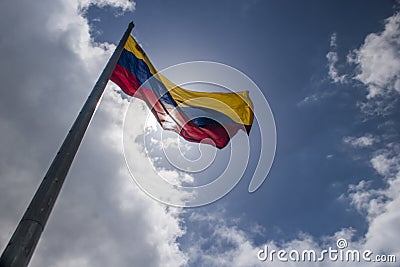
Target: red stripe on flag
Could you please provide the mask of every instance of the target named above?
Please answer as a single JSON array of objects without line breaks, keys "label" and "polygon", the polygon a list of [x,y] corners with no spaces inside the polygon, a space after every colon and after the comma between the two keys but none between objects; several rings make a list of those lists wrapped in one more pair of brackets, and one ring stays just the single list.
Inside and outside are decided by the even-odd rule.
[{"label": "red stripe on flag", "polygon": [[[212,124],[200,127],[199,127],[178,109],[172,108],[166,108],[160,101],[158,96],[153,91],[143,87],[141,87],[137,79],[133,74],[123,67],[117,64],[116,67],[110,79],[120,87],[126,94],[145,101],[148,106],[162,127],[167,130],[173,130],[181,136],[187,141],[200,143],[201,142],[210,144],[220,148],[225,147],[229,142],[230,138],[234,136],[238,131],[240,129],[247,130],[244,125],[232,123],[233,124]],[[213,142],[207,141],[207,138],[211,139]],[[174,122],[171,125],[171,120]]]},{"label": "red stripe on flag", "polygon": [[121,66],[117,64],[111,76],[110,80],[117,84],[125,93],[131,96],[134,95],[137,90],[140,86],[140,85],[136,77],[131,74],[128,70]]}]

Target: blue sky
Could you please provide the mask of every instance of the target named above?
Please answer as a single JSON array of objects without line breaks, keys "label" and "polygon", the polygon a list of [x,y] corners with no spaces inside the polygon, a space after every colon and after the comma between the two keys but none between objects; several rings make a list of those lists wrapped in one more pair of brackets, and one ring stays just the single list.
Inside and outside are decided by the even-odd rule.
[{"label": "blue sky", "polygon": [[[176,209],[160,204],[141,192],[132,181],[125,165],[122,150],[122,121],[129,102],[119,94],[115,85],[110,84],[82,145],[42,240],[32,261],[32,266],[97,266],[104,262],[110,266],[266,266],[257,260],[257,251],[265,244],[275,248],[324,248],[327,244],[333,246],[337,238],[346,238],[354,248],[372,249],[378,252],[396,254],[400,261],[398,218],[400,166],[399,150],[400,28],[399,3],[393,1],[161,1],[89,1],[53,2],[45,6],[25,3],[31,12],[20,10],[16,3],[1,3],[1,26],[4,33],[0,40],[2,78],[4,82],[0,108],[2,125],[1,180],[0,208],[3,213],[0,230],[0,246],[4,247],[60,143],[110,54],[130,21],[136,22],[133,34],[158,70],[184,62],[204,60],[222,63],[240,70],[255,82],[268,101],[275,119],[278,143],[274,163],[266,181],[255,193],[250,194],[247,189],[258,158],[257,153],[252,153],[247,171],[237,186],[220,200],[200,208]],[[250,136],[251,147],[259,146],[258,131],[255,127]],[[138,144],[132,144],[138,161],[146,160]],[[351,266],[327,262],[319,265],[309,263],[303,266]],[[10,20],[18,31],[2,26]],[[144,110],[138,110],[138,116],[145,116]]]}]

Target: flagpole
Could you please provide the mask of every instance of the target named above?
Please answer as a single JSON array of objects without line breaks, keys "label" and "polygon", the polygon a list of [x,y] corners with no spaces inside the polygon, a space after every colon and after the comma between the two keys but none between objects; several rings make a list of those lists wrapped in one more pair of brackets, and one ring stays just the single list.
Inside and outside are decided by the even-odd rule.
[{"label": "flagpole", "polygon": [[29,263],[38,242],[55,203],[80,144],[96,109],[98,103],[117,63],[122,52],[124,46],[134,26],[132,21],[128,27],[111,57],[104,69],[66,137],[40,185],[30,203],[9,242],[2,254],[0,260],[0,267],[26,267]]}]

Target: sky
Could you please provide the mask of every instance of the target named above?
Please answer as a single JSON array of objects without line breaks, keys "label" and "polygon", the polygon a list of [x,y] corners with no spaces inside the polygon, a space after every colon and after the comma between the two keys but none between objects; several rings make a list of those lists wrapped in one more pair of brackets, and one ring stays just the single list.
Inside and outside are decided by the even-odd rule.
[{"label": "sky", "polygon": [[[243,72],[257,85],[270,105],[276,124],[277,144],[274,162],[266,180],[256,192],[249,193],[248,188],[259,154],[251,151],[248,167],[241,180],[226,196],[208,205],[195,208],[177,208],[160,203],[143,192],[133,180],[124,157],[124,121],[127,110],[133,109],[138,119],[146,119],[148,111],[140,103],[134,107],[116,85],[110,82],[83,141],[29,266],[234,266],[271,266],[257,258],[257,252],[266,246],[272,249],[314,249],[318,251],[335,246],[338,238],[346,239],[350,248],[394,255],[400,260],[399,236],[400,202],[400,17],[398,1],[280,1],[234,0],[208,1],[46,0],[39,3],[24,0],[0,2],[0,75],[3,86],[0,92],[0,250],[4,248],[96,80],[130,21],[135,21],[134,35],[158,70],[187,62],[202,60],[222,63]],[[186,173],[167,166],[158,141],[150,142],[150,156],[144,152],[143,144],[139,141],[146,133],[142,123],[132,129],[135,136],[129,150],[139,167],[150,159],[169,179],[196,184],[203,175]],[[272,266],[359,266],[355,263],[332,262],[304,263],[275,261]],[[259,147],[261,130],[255,127],[249,137],[251,148]],[[224,151],[217,151],[219,157],[210,170],[217,172],[223,169]],[[367,266],[395,266],[399,263],[371,263]],[[145,177],[150,170],[142,167],[137,175]],[[161,131],[154,125],[148,129],[154,136]],[[202,179],[212,178],[208,172]]]}]

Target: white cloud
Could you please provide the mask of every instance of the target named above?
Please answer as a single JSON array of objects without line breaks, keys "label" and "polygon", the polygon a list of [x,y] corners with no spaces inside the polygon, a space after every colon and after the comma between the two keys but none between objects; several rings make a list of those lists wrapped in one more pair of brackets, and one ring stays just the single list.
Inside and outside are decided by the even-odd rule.
[{"label": "white cloud", "polygon": [[176,185],[182,185],[182,183],[193,183],[194,179],[193,176],[191,176],[187,174],[181,173],[177,173],[179,172],[163,169],[159,169],[158,172],[160,176],[171,184]]},{"label": "white cloud", "polygon": [[[277,251],[284,250],[288,253],[293,250],[297,250],[301,253],[305,250],[314,250],[318,256],[321,251],[330,247],[337,249],[336,243],[338,239],[343,238],[348,242],[348,249],[353,250],[357,249],[358,251],[370,250],[375,254],[396,255],[398,260],[400,255],[400,246],[398,245],[397,238],[400,231],[397,226],[400,215],[398,210],[399,192],[400,191],[390,189],[378,193],[390,195],[396,198],[388,201],[382,201],[379,213],[373,212],[376,208],[372,203],[368,203],[370,197],[365,197],[357,204],[361,204],[367,208],[369,213],[369,229],[365,235],[355,240],[355,230],[351,228],[345,228],[337,230],[334,234],[317,238],[305,233],[299,233],[297,238],[285,241],[279,240],[268,240],[267,236],[265,242],[258,244],[254,243],[254,236],[250,233],[241,229],[234,224],[230,223],[228,219],[223,219],[220,213],[197,215],[199,214],[192,215],[190,220],[200,222],[202,226],[210,229],[210,233],[204,238],[197,239],[188,250],[190,258],[189,263],[197,264],[200,263],[199,266],[238,267],[248,267],[272,265],[275,266],[320,266],[324,267],[337,266],[348,266],[339,261],[330,261],[327,256],[324,261],[316,263],[288,261],[284,262],[278,260],[275,253],[275,259],[272,263],[268,258],[265,262],[257,259],[257,253],[267,246],[269,251],[273,250]],[[367,190],[365,182],[362,182],[353,188],[355,191],[360,190]],[[365,261],[349,263],[352,266],[365,266]],[[388,266],[368,261],[368,265],[373,267],[384,266]],[[396,186],[398,190],[400,187],[400,179]]]},{"label": "white cloud", "polygon": [[[328,247],[336,248],[336,240],[339,238],[344,238],[350,242],[354,235],[354,230],[350,228],[346,229],[341,229],[331,236],[325,236],[318,240],[310,235],[303,233],[298,234],[298,237],[287,241],[281,241],[267,240],[263,243],[256,245],[252,234],[241,229],[221,217],[221,210],[219,213],[209,214],[195,214],[190,217],[190,220],[196,221],[212,230],[206,239],[196,240],[189,250],[190,262],[196,263],[201,262],[200,266],[239,267],[270,266],[309,266],[315,264],[308,262],[296,262],[292,261],[282,262],[276,259],[271,262],[268,258],[265,262],[259,260],[257,256],[259,250],[268,247],[269,251],[274,250],[278,251],[282,249],[287,251],[296,250],[300,251],[307,250],[314,250],[318,253],[323,249],[328,249]],[[314,266],[342,266],[341,262],[334,263],[327,260],[320,262]],[[358,248],[359,244],[350,243],[352,248]],[[253,228],[258,228],[261,226],[253,226]]]},{"label": "white cloud", "polygon": [[337,33],[333,33],[331,36],[330,41],[330,47],[332,48],[336,48],[337,46]]},{"label": "white cloud", "polygon": [[[328,76],[331,82],[336,83],[344,84],[348,82],[348,78],[346,74],[339,74],[338,65],[339,58],[337,50],[337,33],[332,33],[330,40],[330,51],[326,55],[328,71]],[[300,101],[297,104],[298,107],[302,107],[319,102],[324,99],[329,97],[335,94],[334,91],[322,90],[305,97]],[[316,87],[321,86],[318,83]]]},{"label": "white cloud", "polygon": [[371,33],[366,37],[363,45],[358,49],[349,54],[348,58],[348,62],[356,64],[357,69],[357,75],[353,78],[368,86],[368,98],[373,98],[377,96],[384,95],[392,91],[400,92],[400,13],[397,13],[385,20],[385,29],[379,33]]},{"label": "white cloud", "polygon": [[118,0],[78,0],[79,8],[82,9],[87,8],[92,5],[94,5],[100,7],[110,6],[115,8],[119,8],[123,11],[133,11],[135,8],[136,4],[134,1],[130,0],[122,0],[124,1]]},{"label": "white cloud", "polygon": [[368,134],[366,135],[361,137],[355,138],[357,137],[352,137],[348,136],[343,138],[343,141],[348,144],[349,144],[354,147],[358,147],[360,148],[372,146],[373,144],[377,142],[377,141],[372,135]]},{"label": "white cloud", "polygon": [[339,60],[338,55],[336,51],[337,47],[337,33],[332,33],[330,41],[330,45],[331,51],[329,51],[326,55],[326,57],[328,61],[328,74],[331,79],[334,83],[345,83],[347,78],[346,75],[339,75],[339,72],[336,66]]},{"label": "white cloud", "polygon": [[365,101],[361,101],[357,102],[357,106],[359,107],[363,114],[371,117],[378,116],[384,117],[389,115],[392,114],[396,107],[399,103],[399,99],[397,98],[385,97],[374,97],[376,98],[368,99]]},{"label": "white cloud", "polygon": [[[92,43],[88,23],[82,15],[83,10],[92,4],[102,6],[108,5],[128,11],[134,9],[134,2],[122,0],[98,1],[58,1],[36,3],[31,1],[1,2],[0,29],[2,33],[0,38],[1,78],[4,90],[0,90],[0,181],[0,210],[1,214],[0,233],[0,250],[4,248],[57,150],[113,49],[114,45]],[[124,163],[122,152],[122,119],[128,103],[113,90],[115,86],[109,85],[87,132],[41,240],[29,266],[183,266],[188,259],[180,250],[176,239],[184,234],[179,217],[179,210],[168,208],[145,195],[133,182]],[[133,143],[132,147],[137,149],[138,161],[148,160],[139,146]],[[138,116],[145,116],[144,111],[138,108]],[[122,33],[124,29],[116,29]]]},{"label": "white cloud", "polygon": [[400,221],[400,212],[398,208],[400,204],[400,164],[399,149],[395,147],[377,153],[371,160],[372,165],[377,172],[383,177],[387,186],[379,189],[371,189],[368,181],[362,181],[356,186],[350,186],[350,197],[357,208],[366,211],[369,223],[369,227],[365,237],[365,241],[364,246],[375,250],[389,252],[400,256],[400,247],[397,238],[400,234],[400,230],[398,226],[398,221]]},{"label": "white cloud", "polygon": [[[381,32],[369,34],[359,48],[348,53],[347,58],[347,67],[352,67],[347,73],[341,74],[338,67],[339,57],[337,50],[337,33],[332,33],[330,40],[330,51],[326,54],[328,70],[328,76],[333,83],[348,84],[351,80],[359,82],[365,86],[368,92],[367,97],[365,101],[359,101],[357,105],[365,115],[374,116],[376,115],[385,116],[393,112],[399,101],[392,95],[400,93],[400,13],[395,13],[394,15],[386,19],[384,28]],[[307,97],[303,102],[311,100],[319,100],[314,97],[309,99]]]},{"label": "white cloud", "polygon": [[[374,156],[371,160],[372,165],[374,168],[380,175],[385,176],[389,176],[400,170],[400,157],[393,156],[393,151],[391,154],[389,150],[384,150],[382,153],[381,151]],[[392,149],[396,152],[398,152],[398,148],[395,146],[390,149]]]},{"label": "white cloud", "polygon": [[369,221],[372,221],[375,217],[383,212],[385,207],[385,201],[380,190],[371,189],[371,181],[362,180],[356,185],[349,185],[348,196],[352,205],[356,208],[359,213],[364,214]]}]

